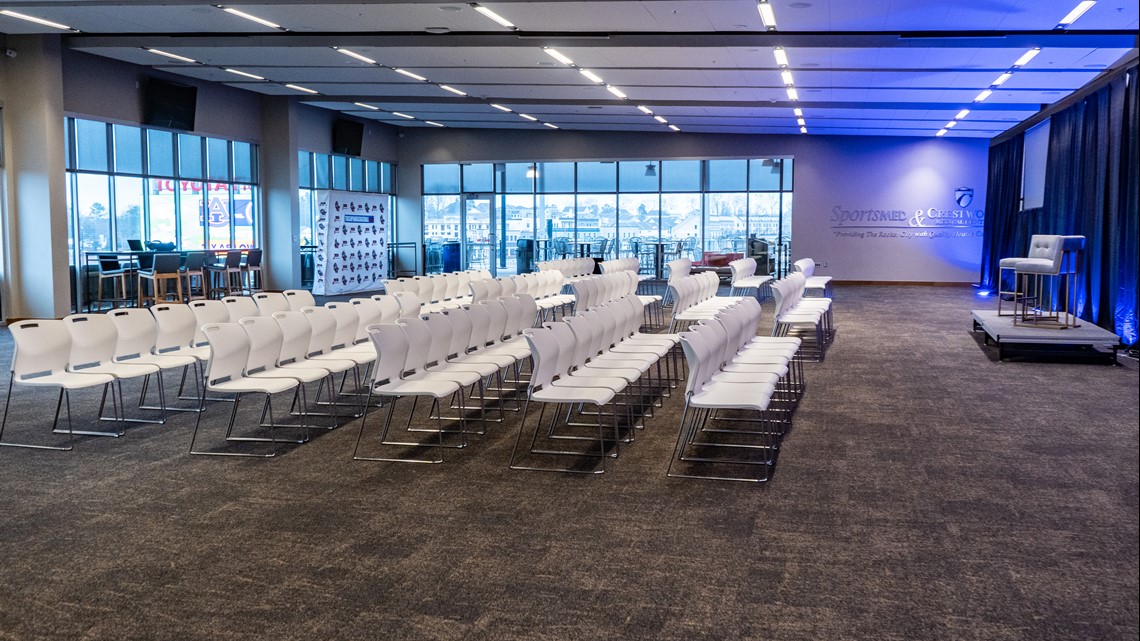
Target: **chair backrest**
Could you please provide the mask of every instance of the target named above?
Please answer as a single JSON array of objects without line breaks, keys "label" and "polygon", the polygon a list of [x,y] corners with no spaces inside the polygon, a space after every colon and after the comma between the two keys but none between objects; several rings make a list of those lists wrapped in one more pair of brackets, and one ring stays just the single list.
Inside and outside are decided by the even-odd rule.
[{"label": "chair backrest", "polygon": [[373,370],[373,384],[378,385],[401,379],[404,371],[404,366],[407,361],[408,343],[402,327],[398,325],[375,325],[369,328],[370,337],[378,355]]},{"label": "chair backrest", "polygon": [[12,380],[19,381],[42,374],[55,374],[63,372],[67,369],[71,341],[70,334],[63,320],[43,319],[20,321],[10,326],[14,347],[11,370]]},{"label": "chair backrest", "polygon": [[260,292],[253,294],[252,298],[257,308],[257,315],[264,317],[271,317],[274,312],[281,311],[288,311],[290,308],[289,302],[283,294],[279,292]]},{"label": "chair backrest", "polygon": [[407,355],[404,365],[404,372],[419,372],[428,361],[432,345],[432,333],[425,319],[418,317],[411,318],[402,319],[397,323],[403,330],[408,346]]},{"label": "chair backrest", "polygon": [[[441,312],[425,315],[423,322],[428,330],[430,339],[430,346],[427,354],[426,363],[430,366],[444,363],[451,352],[451,345],[453,337],[453,330],[451,321]],[[411,319],[405,322],[411,323]]]},{"label": "chair backrest", "polygon": [[250,374],[275,369],[280,355],[283,342],[283,333],[277,321],[270,317],[248,317],[242,319],[239,323],[246,333],[249,343],[249,350],[245,367],[245,373]]},{"label": "chair backrest", "polygon": [[551,330],[546,328],[532,328],[523,333],[531,349],[533,365],[529,386],[530,392],[538,391],[552,383],[558,362],[558,349],[557,340],[553,335]]},{"label": "chair backrest", "polygon": [[140,308],[112,310],[108,313],[116,329],[117,337],[114,353],[114,357],[119,360],[151,354],[155,348],[157,329],[155,318],[147,309]]},{"label": "chair backrest", "polygon": [[399,279],[390,279],[382,281],[384,289],[387,294],[391,294],[396,292],[405,290],[405,284]]},{"label": "chair backrest", "polygon": [[336,350],[354,344],[359,323],[359,316],[354,305],[349,302],[329,302],[324,307],[331,313],[335,323],[335,329],[331,347]]},{"label": "chair backrest", "polygon": [[358,318],[357,327],[353,342],[358,344],[369,340],[368,337],[367,327],[371,325],[381,323],[383,319],[383,310],[377,300],[372,298],[354,298],[349,301],[355,310]]},{"label": "chair backrest", "polygon": [[490,332],[491,317],[488,308],[482,303],[471,305],[467,310],[467,316],[471,324],[470,338],[468,344],[468,349],[482,349],[489,341],[488,337]]},{"label": "chair backrest", "polygon": [[225,267],[228,269],[235,269],[240,268],[242,255],[242,250],[232,249],[226,252]]},{"label": "chair backrest", "polygon": [[516,283],[511,278],[499,278],[497,281],[501,288],[501,292],[498,296],[504,297],[513,296],[516,292]]},{"label": "chair backrest", "polygon": [[1053,265],[1052,271],[1056,272],[1059,271],[1063,253],[1064,237],[1059,235],[1033,235],[1030,240],[1030,246],[1028,258],[1033,259],[1039,259],[1052,261]]},{"label": "chair backrest", "polygon": [[464,308],[447,309],[442,313],[451,325],[451,340],[447,352],[447,358],[464,355],[471,343],[472,334],[474,327],[468,310]]},{"label": "chair backrest", "polygon": [[489,299],[489,290],[487,285],[487,281],[476,281],[472,280],[469,284],[471,295],[471,302],[476,303]]},{"label": "chair backrest", "polygon": [[330,353],[332,349],[336,335],[337,327],[337,321],[331,310],[319,306],[305,307],[301,311],[312,327],[308,349],[307,356]]},{"label": "chair backrest", "polygon": [[193,342],[196,330],[196,318],[189,306],[184,304],[164,304],[153,305],[149,308],[156,324],[155,352],[159,354],[179,350],[190,346]]},{"label": "chair backrest", "polygon": [[179,272],[181,265],[181,255],[178,253],[159,253],[154,255],[153,268],[154,273],[159,274],[175,274]]},{"label": "chair backrest", "polygon": [[101,314],[72,314],[63,319],[71,338],[71,346],[68,361],[70,368],[75,369],[87,365],[112,362],[117,339],[117,331],[113,322],[108,315]]},{"label": "chair backrest", "polygon": [[262,258],[263,250],[258,248],[248,249],[245,263],[247,267],[260,267]]},{"label": "chair backrest", "polygon": [[248,335],[238,323],[212,323],[204,326],[202,330],[209,344],[210,356],[206,375],[207,387],[224,382],[243,378],[250,348]]},{"label": "chair backrest", "polygon": [[200,328],[205,325],[230,322],[230,314],[229,309],[221,300],[194,300],[188,304],[195,317],[195,335],[192,341],[194,346],[205,346],[206,340]]},{"label": "chair backrest", "polygon": [[98,257],[99,272],[114,272],[122,269],[122,265],[117,254],[99,254]]},{"label": "chair backrest", "polygon": [[278,361],[279,365],[284,365],[304,360],[307,356],[312,332],[312,326],[301,311],[291,311],[276,312],[272,315],[282,332],[282,344]]},{"label": "chair backrest", "polygon": [[316,302],[311,292],[307,290],[299,289],[293,289],[282,292],[288,303],[290,311],[300,311],[305,307],[315,306]]},{"label": "chair backrest", "polygon": [[229,322],[239,322],[241,318],[250,317],[259,315],[258,307],[253,298],[246,296],[230,296],[222,299],[222,303],[226,306],[229,314]]},{"label": "chair backrest", "polygon": [[406,318],[418,316],[422,307],[422,303],[419,297],[415,293],[404,291],[406,292],[394,292],[391,296],[397,300],[400,310],[400,318]]},{"label": "chair backrest", "polygon": [[202,271],[205,266],[207,258],[206,252],[202,251],[190,251],[192,252],[187,252],[184,266],[187,271]]},{"label": "chair backrest", "polygon": [[486,310],[488,317],[488,328],[485,343],[497,343],[502,340],[507,327],[508,317],[507,311],[500,300],[497,299],[493,300],[485,301],[479,304]]},{"label": "chair backrest", "polygon": [[394,324],[399,317],[401,311],[399,301],[395,296],[389,295],[374,295],[372,298],[377,304],[381,312],[381,317],[375,322],[382,324]]}]

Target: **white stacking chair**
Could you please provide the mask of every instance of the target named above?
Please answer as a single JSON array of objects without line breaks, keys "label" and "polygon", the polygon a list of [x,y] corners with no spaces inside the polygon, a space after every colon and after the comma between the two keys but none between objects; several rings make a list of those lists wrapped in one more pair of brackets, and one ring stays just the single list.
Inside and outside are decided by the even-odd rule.
[{"label": "white stacking chair", "polygon": [[279,292],[259,292],[252,295],[257,308],[257,316],[270,318],[274,312],[282,311],[288,311],[290,308],[289,302],[283,294]]},{"label": "white stacking chair", "polygon": [[[109,316],[102,314],[73,314],[63,319],[71,338],[68,366],[69,371],[107,374],[113,377],[112,392],[112,405],[117,409],[114,417],[103,416],[103,403],[100,408],[100,420],[124,423],[164,424],[166,419],[165,409],[160,409],[160,418],[156,419],[133,417],[127,417],[122,390],[122,380],[142,379],[142,391],[145,392],[150,377],[160,373],[161,369],[156,364],[119,362],[115,360],[115,349],[117,341],[117,329]],[[159,378],[160,407],[165,408],[165,394],[161,379]],[[91,432],[90,435],[111,436],[121,436],[123,431],[115,432]],[[144,400],[140,393],[139,407],[142,408]]]},{"label": "white stacking chair", "polygon": [[816,295],[828,298],[833,298],[832,280],[832,276],[818,276],[814,274],[815,262],[813,258],[804,258],[796,261],[793,265],[794,270],[804,274],[806,279],[805,288],[805,295]]},{"label": "white stacking chair", "polygon": [[[415,441],[393,441],[388,438],[395,407],[399,398],[408,397],[433,399],[428,415],[435,408],[437,423],[435,448],[438,455],[434,458],[414,458],[391,456],[362,456],[360,450],[368,415],[363,415],[353,453],[353,460],[382,461],[408,463],[442,463],[444,459],[444,428],[441,409],[441,399],[449,398],[459,391],[460,385],[454,381],[440,378],[405,377],[408,367],[409,344],[404,328],[398,325],[375,325],[368,329],[378,355],[366,401],[370,406],[372,395],[390,399],[379,439],[379,446],[395,446],[407,448],[428,447],[427,443]],[[405,433],[411,429],[415,413],[414,402],[405,425]],[[457,447],[465,447],[467,443],[466,430],[459,430],[461,442]],[[414,367],[422,367],[421,362]]]},{"label": "white stacking chair", "polygon": [[[278,365],[284,340],[284,334],[278,322],[271,317],[244,317],[239,323],[246,333],[249,341],[249,352],[244,372],[248,378],[280,378],[293,379],[298,382],[292,404],[297,410],[296,414],[301,417],[303,433],[302,442],[307,441],[309,436],[307,420],[309,407],[306,384],[318,383],[314,399],[319,402],[322,389],[328,384],[331,398],[334,381],[332,374],[328,369],[317,367],[282,367]],[[332,407],[333,424],[327,429],[333,429],[339,425],[335,402]],[[262,427],[290,427],[285,425],[263,424]]]},{"label": "white stacking chair", "polygon": [[418,316],[421,313],[422,303],[417,295],[411,292],[403,291],[405,292],[395,292],[390,295],[398,302],[400,310],[399,318],[405,318]]},{"label": "white stacking chair", "polygon": [[250,350],[249,336],[240,324],[227,322],[208,324],[201,328],[209,344],[210,353],[205,380],[207,392],[234,394],[233,404],[224,436],[224,442],[270,442],[274,444],[273,451],[265,454],[220,450],[196,450],[195,446],[205,409],[205,393],[202,397],[189,449],[191,455],[250,457],[268,458],[276,455],[282,442],[276,436],[275,428],[270,428],[270,437],[248,436],[234,436],[233,431],[242,397],[246,394],[262,394],[265,398],[259,423],[264,424],[267,414],[269,418],[268,424],[273,425],[272,395],[293,390],[300,384],[296,378],[254,378],[246,376],[245,372]]},{"label": "white stacking chair", "polygon": [[[74,434],[81,433],[72,428],[70,392],[102,385],[104,399],[115,378],[109,374],[68,371],[71,337],[62,320],[27,320],[15,323],[10,326],[14,347],[8,390],[0,423],[0,446],[63,451],[72,450]],[[18,385],[32,387],[59,387],[59,393],[52,425],[52,432],[57,434],[60,410],[66,406],[68,443],[62,446],[3,441],[9,411],[12,410],[12,398],[13,386]]]},{"label": "white stacking chair", "polygon": [[[377,323],[382,324],[394,324],[396,320],[400,317],[400,304],[396,297],[389,295],[374,295],[372,298],[380,311],[380,317]],[[364,329],[367,333],[367,324]],[[369,343],[371,341],[369,334]]]},{"label": "white stacking chair", "polygon": [[[193,355],[175,353],[180,350],[161,352],[157,351],[157,340],[158,328],[155,315],[151,311],[136,308],[113,310],[108,314],[115,326],[117,336],[113,359],[118,362],[155,365],[161,370],[157,377],[160,396],[160,407],[140,405],[141,409],[156,409],[166,411],[196,411],[196,408],[185,408],[167,405],[161,371],[177,369],[182,371],[182,382],[190,368],[194,368],[196,379],[200,374],[200,361]],[[140,397],[145,400],[148,379],[146,377]]]},{"label": "white stacking chair", "polygon": [[288,302],[290,311],[299,311],[305,307],[315,306],[316,302],[311,292],[307,290],[299,289],[293,289],[282,292]]},{"label": "white stacking chair", "polygon": [[[339,359],[331,357],[316,359],[309,358],[313,327],[306,315],[299,311],[275,312],[273,318],[278,324],[282,332],[282,344],[277,364],[281,368],[313,369],[318,368],[328,370],[332,376],[328,385],[330,399],[329,403],[336,404],[338,399],[335,375],[340,374],[343,380],[347,378],[349,371],[356,372],[357,362],[351,359]],[[309,411],[309,416],[336,416],[336,412],[322,413]],[[353,416],[357,416],[365,410],[357,401]],[[319,397],[314,403],[320,404]],[[335,319],[332,326],[335,328]]]},{"label": "white stacking chair", "polygon": [[237,323],[243,318],[250,317],[254,317],[259,315],[258,307],[253,298],[248,296],[230,296],[222,298],[222,302],[226,307],[229,314],[229,322]]}]

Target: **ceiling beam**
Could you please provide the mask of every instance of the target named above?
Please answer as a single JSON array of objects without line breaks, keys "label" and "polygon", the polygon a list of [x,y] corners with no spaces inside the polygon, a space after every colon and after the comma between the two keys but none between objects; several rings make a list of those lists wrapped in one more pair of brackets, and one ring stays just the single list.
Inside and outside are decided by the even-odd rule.
[{"label": "ceiling beam", "polygon": [[[802,101],[710,100],[671,99],[640,101],[659,111],[671,107],[716,107],[739,108],[743,107],[792,109],[798,107],[804,109],[870,109],[915,110],[948,109],[959,110],[964,107],[962,102],[880,102]],[[489,108],[490,101],[473,98],[456,98],[429,96],[379,96],[360,94],[356,95],[328,95],[298,96],[297,101],[304,103],[351,103],[360,102],[382,104],[411,104],[484,105]],[[601,106],[634,108],[636,103],[632,101],[584,99],[501,98],[502,103],[513,106],[529,105],[546,106]],[[1041,105],[1021,103],[987,103],[969,104],[970,111],[1007,111],[1036,112]]]},{"label": "ceiling beam", "polygon": [[295,48],[354,47],[557,47],[653,48],[759,47],[780,46],[787,48],[1000,48],[1023,49],[1032,47],[1065,48],[1136,48],[1140,40],[1136,31],[1120,30],[1059,31],[1031,31],[855,32],[646,32],[624,33],[580,32],[470,32],[442,34],[374,32],[207,33],[132,33],[64,36],[68,46],[78,49],[94,49],[114,47],[218,47],[234,48],[287,47]]}]

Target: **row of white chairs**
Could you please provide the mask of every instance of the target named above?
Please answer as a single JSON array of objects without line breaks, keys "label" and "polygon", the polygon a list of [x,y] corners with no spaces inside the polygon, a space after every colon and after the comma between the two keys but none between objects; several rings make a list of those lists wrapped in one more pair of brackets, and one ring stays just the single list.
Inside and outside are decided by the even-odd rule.
[{"label": "row of white chairs", "polygon": [[[511,457],[511,469],[581,473],[604,473],[606,459],[618,456],[619,444],[633,442],[633,430],[645,427],[641,419],[651,417],[653,393],[667,393],[669,376],[662,373],[661,364],[680,342],[675,335],[640,333],[641,302],[632,294],[553,323],[523,331],[534,359],[522,421]],[[525,433],[531,432],[526,423],[532,402],[541,405],[538,420],[532,431],[526,453],[520,457],[520,445]],[[564,449],[557,444],[575,440],[596,443],[597,449]],[[583,457],[593,462],[586,465],[555,465],[571,457]],[[618,412],[619,404],[625,407],[624,438]],[[579,434],[568,428],[586,427],[597,436]],[[553,405],[550,424],[545,424],[547,405]],[[550,463],[530,463],[536,457],[545,457]],[[584,411],[584,405],[593,405],[597,410],[591,414]],[[591,416],[596,419],[591,422],[573,421]],[[604,420],[605,407],[609,407],[608,426]],[[554,423],[563,416],[561,428]]]},{"label": "row of white chairs", "polygon": [[803,273],[795,272],[771,284],[775,306],[774,320],[772,332],[772,336],[786,336],[794,332],[809,339],[810,347],[805,347],[805,358],[809,357],[815,361],[823,361],[826,346],[833,340],[834,334],[830,299],[817,297],[809,298],[804,297],[806,278]]},{"label": "row of white chairs", "polygon": [[471,283],[472,298],[470,302],[475,302],[518,294],[526,294],[534,299],[539,311],[539,317],[535,320],[536,324],[548,316],[565,315],[575,302],[573,296],[561,293],[566,279],[559,271],[544,271]]},{"label": "row of white chairs", "polygon": [[593,258],[586,257],[584,258],[574,258],[560,259],[548,261],[541,261],[536,264],[540,272],[543,271],[558,271],[562,273],[568,282],[593,275],[595,267],[595,262]]},{"label": "row of white chairs", "polygon": [[685,394],[686,401],[679,428],[677,441],[667,474],[676,477],[759,482],[768,480],[775,465],[780,443],[804,390],[802,364],[796,357],[801,344],[799,339],[792,337],[779,338],[756,335],[762,308],[755,298],[748,297],[691,327],[679,336],[690,369]]},{"label": "row of white chairs", "polygon": [[677,331],[694,322],[711,317],[720,310],[739,301],[743,297],[717,296],[720,282],[715,272],[708,271],[683,277],[669,286],[673,303],[673,312],[669,332]]},{"label": "row of white chairs", "polygon": [[662,323],[661,296],[649,294],[637,294],[639,279],[635,271],[617,271],[592,278],[575,281],[571,286],[575,302],[574,306],[575,314],[626,296],[634,296],[642,306],[646,325],[650,327],[659,327]]},{"label": "row of white chairs", "polygon": [[[537,310],[533,299],[525,293],[477,302],[467,307],[430,313],[424,316],[402,319],[392,325],[376,324],[366,328],[377,356],[366,405],[370,405],[372,396],[390,399],[378,443],[369,447],[378,454],[362,455],[360,451],[368,416],[362,419],[353,456],[355,460],[431,463],[442,463],[445,447],[463,448],[468,445],[467,401],[478,402],[482,429],[473,433],[482,434],[486,428],[485,401],[497,399],[500,423],[504,412],[503,395],[509,390],[504,383],[520,383],[524,367],[531,354],[520,334],[530,327]],[[436,433],[435,442],[390,440],[389,436],[395,404],[401,397],[432,398],[429,417],[434,411],[437,427],[433,429],[413,424],[415,404],[409,412],[405,431]],[[451,397],[460,414],[452,419],[460,422],[458,445],[445,444],[441,400]],[[390,447],[417,448],[433,445],[438,455],[429,459],[389,454]],[[499,378],[498,397],[490,398],[486,393],[493,377]],[[516,379],[508,382],[503,375],[513,368]],[[480,388],[479,396],[474,395],[476,385]]]},{"label": "row of white chairs", "polygon": [[806,279],[805,286],[805,295],[819,296],[829,298],[833,298],[832,280],[832,276],[817,276],[813,274],[816,266],[814,259],[810,258],[797,259],[793,264],[794,271],[804,274]]},{"label": "row of white chairs", "polygon": [[425,310],[444,309],[465,302],[469,302],[471,297],[469,283],[493,279],[489,270],[470,270],[387,280],[383,282],[386,293],[406,292],[416,296]]},{"label": "row of white chairs", "polygon": [[[757,262],[755,258],[747,257],[731,261],[729,265],[731,272],[731,284],[730,295],[743,295],[751,291],[758,296],[771,293],[766,288],[773,278],[769,275],[757,274]],[[762,297],[769,299],[770,295]]]},{"label": "row of white chairs", "polygon": [[687,258],[680,258],[668,262],[666,265],[667,279],[667,285],[665,294],[662,303],[663,306],[670,306],[673,304],[672,295],[673,291],[669,287],[684,278],[690,275],[692,270],[692,260]]}]

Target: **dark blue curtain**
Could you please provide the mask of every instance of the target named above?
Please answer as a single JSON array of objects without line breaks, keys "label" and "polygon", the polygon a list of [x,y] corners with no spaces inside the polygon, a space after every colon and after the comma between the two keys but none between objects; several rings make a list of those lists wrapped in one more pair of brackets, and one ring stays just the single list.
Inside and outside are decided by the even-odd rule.
[{"label": "dark blue curtain", "polygon": [[1140,275],[1140,239],[1138,202],[1140,187],[1137,140],[1138,132],[1137,66],[1133,66],[1101,89],[1051,118],[1044,207],[1019,213],[1012,232],[1014,237],[1008,245],[1000,245],[1003,256],[1017,256],[1032,234],[1082,235],[1087,238],[1078,276],[1076,313],[1082,318],[1121,335],[1124,344],[1134,345],[1138,342],[1137,285]]},{"label": "dark blue curtain", "polygon": [[999,290],[999,262],[1001,258],[1018,255],[1014,244],[1018,237],[1015,231],[1021,196],[1024,134],[1020,133],[1009,140],[990,148],[988,162],[987,196],[985,208],[981,270],[979,282],[982,289],[995,292]]}]

